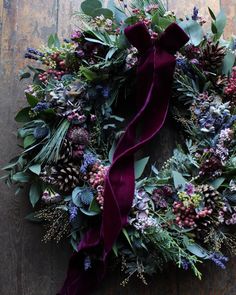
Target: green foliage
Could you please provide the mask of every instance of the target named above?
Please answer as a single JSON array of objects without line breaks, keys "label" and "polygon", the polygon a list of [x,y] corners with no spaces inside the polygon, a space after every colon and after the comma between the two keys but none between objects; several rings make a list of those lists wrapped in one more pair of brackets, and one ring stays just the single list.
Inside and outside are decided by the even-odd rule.
[{"label": "green foliage", "polygon": [[48,41],[48,47],[51,48],[53,47],[60,48],[60,42],[58,37],[57,34],[53,34],[49,36]]},{"label": "green foliage", "polygon": [[145,158],[138,160],[134,163],[135,179],[139,179],[142,175],[147,164],[149,160],[149,157],[145,157]]},{"label": "green foliage", "polygon": [[32,183],[30,187],[29,195],[30,201],[33,207],[34,207],[39,200],[41,196],[41,185],[40,187],[39,183]]},{"label": "green foliage", "polygon": [[31,108],[30,107],[26,107],[26,108],[21,109],[17,114],[15,117],[15,119],[17,122],[21,122],[23,123],[31,121],[31,119],[29,115],[29,112]]},{"label": "green foliage", "polygon": [[70,125],[70,124],[67,120],[63,120],[54,131],[48,141],[34,158],[34,162],[41,164],[46,162],[49,163],[55,161],[56,163],[59,158],[59,154],[62,142],[65,136]]},{"label": "green foliage", "polygon": [[203,31],[201,25],[197,22],[193,20],[186,20],[178,23],[181,28],[187,33],[190,39],[190,43],[191,43],[196,46],[198,46],[203,40]]}]

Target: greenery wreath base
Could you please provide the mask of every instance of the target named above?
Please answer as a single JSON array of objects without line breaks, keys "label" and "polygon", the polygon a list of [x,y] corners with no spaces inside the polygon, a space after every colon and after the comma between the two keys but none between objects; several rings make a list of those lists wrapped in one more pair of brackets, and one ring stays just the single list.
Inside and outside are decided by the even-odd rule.
[{"label": "greenery wreath base", "polygon": [[[130,116],[127,110],[133,110],[133,98],[138,57],[137,49],[128,43],[124,34],[124,28],[141,21],[147,26],[152,39],[157,39],[170,23],[176,22],[190,36],[190,42],[176,54],[176,63],[170,111],[179,126],[178,144],[171,158],[159,169],[153,165],[149,176],[142,176],[149,157],[135,161],[136,182],[133,203],[128,219],[128,225],[124,227],[113,247],[109,259],[118,263],[125,274],[123,286],[127,284],[131,276],[135,274],[146,284],[145,275],[152,275],[163,269],[170,262],[185,270],[191,269],[197,277],[201,278],[199,264],[209,260],[224,269],[229,256],[236,254],[236,239],[234,227],[236,220],[236,96],[235,39],[223,40],[223,35],[226,18],[222,10],[217,17],[209,8],[212,20],[210,32],[205,30],[205,20],[199,16],[198,8],[194,8],[192,16],[178,20],[173,12],[166,11],[160,0],[133,1],[130,7],[120,0],[120,7],[103,8],[99,0],[85,0],[81,5],[82,12],[78,14],[82,22],[82,26],[61,43],[55,34],[48,38],[48,45],[38,49],[28,48],[25,57],[32,60],[31,65],[21,72],[20,79],[32,78],[32,82],[25,91],[28,106],[20,110],[14,119],[22,124],[17,133],[22,142],[22,152],[3,168],[8,174],[4,176],[7,184],[16,184],[17,194],[25,183],[29,183],[29,199],[35,210],[25,218],[34,222],[42,222],[46,229],[43,241],[68,239],[74,250],[78,252],[78,246],[85,232],[100,222],[103,210],[105,178],[117,143]],[[91,269],[97,253],[89,253],[84,260],[84,270]]]}]

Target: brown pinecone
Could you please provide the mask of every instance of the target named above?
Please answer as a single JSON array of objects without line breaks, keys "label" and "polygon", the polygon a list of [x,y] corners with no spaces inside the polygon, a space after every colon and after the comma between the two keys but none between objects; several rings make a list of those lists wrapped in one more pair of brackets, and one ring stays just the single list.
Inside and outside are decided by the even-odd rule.
[{"label": "brown pinecone", "polygon": [[63,141],[62,145],[60,150],[59,157],[58,161],[65,163],[67,163],[71,161],[72,155],[72,145],[70,141],[69,140],[65,138]]},{"label": "brown pinecone", "polygon": [[205,184],[197,187],[197,189],[198,193],[202,194],[203,198],[204,198],[205,206],[214,209],[221,207],[222,207],[222,201],[221,197],[219,193],[215,188],[210,185],[206,184]]},{"label": "brown pinecone", "polygon": [[82,178],[79,167],[74,165],[74,163],[70,162],[66,163],[59,162],[53,166],[46,166],[43,171],[42,171],[40,176],[43,181],[48,183],[57,187],[57,189],[61,192],[68,193],[72,192],[73,189],[80,184],[81,184],[81,180]]},{"label": "brown pinecone", "polygon": [[219,212],[222,207],[223,209],[223,202],[221,197],[219,193],[215,188],[210,185],[206,184],[202,185],[199,185],[196,190],[199,193],[203,196],[203,198],[205,205],[208,209],[212,210],[212,213],[204,218],[197,221],[197,227],[195,233],[197,238],[201,240],[205,240],[208,236],[210,231],[212,227],[220,225],[219,224]]},{"label": "brown pinecone", "polygon": [[221,67],[225,53],[225,48],[219,46],[219,42],[218,41],[215,45],[213,42],[208,42],[205,49],[203,50],[201,58],[202,60],[202,64],[204,65],[204,69],[210,72],[213,71],[213,72],[217,70],[217,69]]}]

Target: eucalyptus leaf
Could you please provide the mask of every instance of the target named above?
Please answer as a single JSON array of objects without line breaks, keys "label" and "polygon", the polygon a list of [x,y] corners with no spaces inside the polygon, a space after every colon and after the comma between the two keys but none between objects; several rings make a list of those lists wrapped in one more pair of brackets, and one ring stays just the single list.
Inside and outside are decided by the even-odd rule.
[{"label": "eucalyptus leaf", "polygon": [[179,22],[179,26],[187,33],[190,39],[190,43],[191,43],[195,46],[197,46],[202,42],[204,34],[203,35],[203,31],[201,25],[197,22],[193,20],[187,20]]},{"label": "eucalyptus leaf", "polygon": [[215,21],[215,25],[217,29],[217,38],[221,38],[219,37],[223,34],[225,26],[226,26],[227,19],[226,15],[222,9],[219,14],[217,16]]},{"label": "eucalyptus leaf", "polygon": [[38,175],[41,173],[41,165],[40,164],[37,164],[30,166],[28,169],[35,174]]},{"label": "eucalyptus leaf", "polygon": [[196,256],[200,258],[206,259],[209,255],[208,251],[199,245],[195,243],[193,244],[191,244],[187,245],[187,247],[188,251],[195,255]]},{"label": "eucalyptus leaf", "polygon": [[30,178],[29,174],[28,174],[24,172],[19,172],[15,173],[12,177],[12,181],[13,179],[14,181],[24,183],[29,182]]},{"label": "eucalyptus leaf", "polygon": [[233,52],[229,51],[228,51],[223,60],[222,70],[222,74],[226,75],[226,76],[230,74],[232,71],[233,65],[234,67],[235,59],[235,54]]},{"label": "eucalyptus leaf", "polygon": [[27,148],[36,142],[36,140],[34,136],[30,135],[28,137],[27,135],[24,139],[23,145],[25,149]]},{"label": "eucalyptus leaf", "polygon": [[100,1],[96,0],[86,0],[81,3],[81,9],[86,15],[94,17],[96,14],[95,15],[95,10],[98,9],[102,8],[102,3]]},{"label": "eucalyptus leaf", "polygon": [[89,211],[93,212],[98,214],[99,212],[100,214],[101,210],[97,201],[96,198],[94,198],[89,207]]},{"label": "eucalyptus leaf", "polygon": [[28,102],[31,107],[35,107],[39,101],[36,97],[29,93],[26,93],[26,97]]},{"label": "eucalyptus leaf", "polygon": [[220,177],[216,179],[215,179],[209,183],[209,184],[215,188],[216,189],[217,189],[222,185],[225,180],[225,178],[224,177]]},{"label": "eucalyptus leaf", "polygon": [[184,190],[185,186],[187,182],[187,181],[182,175],[182,174],[177,171],[172,171],[172,175],[174,183],[175,188],[181,191]]},{"label": "eucalyptus leaf", "polygon": [[15,117],[15,120],[18,122],[27,122],[31,121],[31,119],[29,115],[29,112],[31,108],[30,107],[26,107],[26,108],[21,109],[17,114]]},{"label": "eucalyptus leaf", "polygon": [[41,196],[41,189],[38,183],[33,183],[30,188],[29,195],[30,201],[33,207],[35,206],[35,205],[39,200]]},{"label": "eucalyptus leaf", "polygon": [[149,157],[146,157],[137,161],[135,161],[134,166],[135,175],[135,179],[137,179],[141,177],[149,160]]}]

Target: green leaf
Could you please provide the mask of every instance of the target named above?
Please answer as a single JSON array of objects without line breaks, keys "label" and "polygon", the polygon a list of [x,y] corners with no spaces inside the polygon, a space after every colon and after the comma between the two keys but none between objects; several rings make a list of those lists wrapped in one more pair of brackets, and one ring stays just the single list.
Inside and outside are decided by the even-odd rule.
[{"label": "green leaf", "polygon": [[98,215],[98,212],[90,211],[86,209],[79,207],[81,208],[79,208],[81,212],[88,216],[94,216]]},{"label": "green leaf", "polygon": [[213,34],[217,34],[217,28],[214,22],[212,22],[211,27],[211,29]]},{"label": "green leaf", "polygon": [[40,164],[37,164],[30,166],[28,169],[35,174],[38,175],[41,173],[41,165]]},{"label": "green leaf", "polygon": [[36,140],[34,136],[32,135],[28,135],[30,136],[26,136],[24,139],[23,145],[25,149],[27,148],[36,142]]},{"label": "green leaf", "polygon": [[12,176],[12,180],[17,181],[15,182],[20,182],[24,183],[29,182],[30,178],[29,174],[28,174],[24,172],[18,172]]},{"label": "green leaf", "polygon": [[81,3],[81,9],[86,15],[94,17],[95,15],[95,10],[98,9],[102,8],[102,5],[100,1],[96,0],[86,0]]},{"label": "green leaf", "polygon": [[118,257],[118,249],[116,241],[112,248],[113,251],[116,257]]},{"label": "green leaf", "polygon": [[126,229],[124,227],[122,230],[122,234],[123,233],[131,248],[133,249],[133,245],[132,244],[128,233]]},{"label": "green leaf", "polygon": [[58,37],[57,34],[51,34],[48,39],[48,47],[50,48],[54,47],[59,48],[60,46],[60,42]]},{"label": "green leaf", "polygon": [[109,158],[110,163],[112,163],[113,157],[116,147],[116,142],[114,141],[111,148],[109,152],[108,158]]},{"label": "green leaf", "polygon": [[182,174],[177,171],[172,171],[172,174],[175,188],[179,190],[184,190],[185,186],[187,182],[187,181],[182,175]]},{"label": "green leaf", "polygon": [[138,21],[138,17],[136,16],[130,16],[132,17],[128,17],[124,22],[125,24],[130,25],[134,24]]},{"label": "green leaf", "polygon": [[113,17],[113,13],[110,9],[104,8],[97,8],[99,9],[94,10],[93,14],[95,14],[92,16],[98,16],[102,15],[106,18],[112,19]]},{"label": "green leaf", "polygon": [[189,252],[190,252],[196,256],[200,258],[204,258],[203,259],[208,257],[209,255],[208,251],[207,250],[203,248],[199,245],[195,243],[193,244],[191,244],[187,245],[187,248]]},{"label": "green leaf", "polygon": [[149,158],[150,157],[146,157],[144,158],[139,160],[134,163],[135,179],[137,179],[141,177],[148,162]]},{"label": "green leaf", "polygon": [[232,71],[233,65],[234,67],[235,59],[235,54],[233,52],[229,51],[228,51],[223,60],[222,71],[223,74],[225,75],[229,75]]},{"label": "green leaf", "polygon": [[28,72],[20,72],[20,81],[24,79],[30,78],[31,74]]},{"label": "green leaf", "polygon": [[30,201],[33,207],[35,206],[35,205],[39,200],[41,196],[41,190],[40,186],[36,183],[33,183],[30,188],[29,195]]},{"label": "green leaf", "polygon": [[208,7],[208,10],[212,19],[215,20],[216,20],[216,17],[212,10]]},{"label": "green leaf", "polygon": [[43,221],[39,218],[34,215],[37,215],[33,212],[31,213],[26,216],[25,215],[25,219],[30,221],[33,222],[39,223]]},{"label": "green leaf", "polygon": [[226,26],[227,19],[226,15],[222,9],[219,14],[217,16],[215,21],[215,25],[217,29],[217,38],[221,38],[219,37],[223,34],[225,26]]},{"label": "green leaf", "polygon": [[77,252],[78,252],[78,243],[72,238],[71,237],[70,242],[71,244],[73,249]]},{"label": "green leaf", "polygon": [[17,114],[15,117],[15,120],[18,122],[22,122],[22,123],[31,121],[31,119],[29,115],[29,112],[31,108],[30,107],[26,107],[26,108],[21,109]]},{"label": "green leaf", "polygon": [[87,80],[92,81],[96,79],[97,79],[98,75],[94,72],[87,68],[83,66],[81,66],[80,69],[81,74],[84,75],[84,76]]},{"label": "green leaf", "polygon": [[204,37],[203,31],[201,25],[197,22],[193,20],[186,20],[178,23],[181,28],[187,33],[190,39],[190,41],[193,45],[198,46],[201,42],[203,39],[203,35]]},{"label": "green leaf", "polygon": [[101,210],[97,201],[96,198],[94,198],[91,203],[89,207],[89,211],[91,211],[96,213],[100,213],[101,211]]},{"label": "green leaf", "polygon": [[209,184],[215,188],[216,189],[217,189],[222,185],[225,180],[225,178],[224,177],[220,177],[210,182]]},{"label": "green leaf", "polygon": [[29,93],[26,93],[26,97],[29,104],[32,108],[36,106],[39,101],[36,97]]}]

